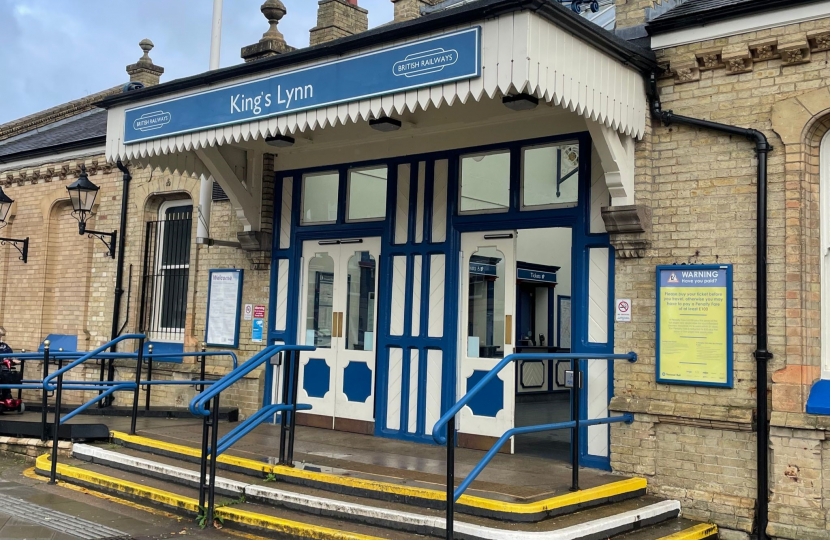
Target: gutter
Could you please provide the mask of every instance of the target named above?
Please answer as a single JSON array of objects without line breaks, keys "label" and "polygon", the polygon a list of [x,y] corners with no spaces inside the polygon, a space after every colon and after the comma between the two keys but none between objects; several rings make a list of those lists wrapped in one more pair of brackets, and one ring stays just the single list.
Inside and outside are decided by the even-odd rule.
[{"label": "gutter", "polygon": [[760,131],[674,114],[671,110],[663,112],[656,84],[656,75],[652,73],[649,80],[651,114],[665,125],[680,124],[716,131],[745,138],[754,143],[757,157],[756,257],[756,348],[754,355],[756,362],[756,404],[757,512],[758,540],[769,540],[766,533],[769,511],[769,450],[768,363],[774,356],[768,349],[767,319],[768,315],[767,271],[767,169],[768,155],[773,149],[769,144],[767,137]]},{"label": "gutter", "polygon": [[97,102],[96,106],[107,109],[120,105],[227,82],[243,77],[270,72],[313,61],[329,60],[372,47],[376,47],[443,30],[520,11],[533,11],[549,22],[580,38],[613,58],[640,71],[645,75],[658,69],[655,54],[651,51],[629,43],[578,15],[555,0],[478,0],[468,4],[425,15],[413,20],[380,26],[362,33],[314,46],[300,49],[257,61],[211,71],[134,91],[114,95]]}]

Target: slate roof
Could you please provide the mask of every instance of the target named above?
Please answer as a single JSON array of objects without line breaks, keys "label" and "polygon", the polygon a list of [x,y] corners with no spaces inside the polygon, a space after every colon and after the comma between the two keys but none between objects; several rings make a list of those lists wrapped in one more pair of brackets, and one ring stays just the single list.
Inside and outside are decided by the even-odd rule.
[{"label": "slate roof", "polygon": [[103,144],[106,136],[107,120],[107,112],[99,109],[94,109],[4,140],[0,141],[0,163],[13,161],[15,155],[24,154],[30,157],[34,153],[46,154],[66,149]]},{"label": "slate roof", "polygon": [[814,3],[822,0],[687,0],[650,21],[648,25],[650,33],[654,33],[692,26],[698,26],[728,19],[765,11],[780,10],[799,5]]}]

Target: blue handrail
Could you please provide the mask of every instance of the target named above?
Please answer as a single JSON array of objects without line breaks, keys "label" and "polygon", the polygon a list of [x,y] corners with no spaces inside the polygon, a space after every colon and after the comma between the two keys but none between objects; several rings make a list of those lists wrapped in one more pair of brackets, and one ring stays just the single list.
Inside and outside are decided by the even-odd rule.
[{"label": "blue handrail", "polygon": [[[221,438],[217,444],[217,456],[222,454],[251,431],[270,417],[277,413],[282,412],[311,410],[312,406],[308,404],[299,404],[295,407],[291,405],[281,404],[275,404],[266,406],[240,424],[238,426]],[[212,450],[208,448],[208,454]]]},{"label": "blue handrail", "polygon": [[91,359],[102,352],[120,342],[129,339],[144,339],[147,337],[142,334],[127,334],[121,336],[98,348],[88,353],[44,378],[43,383],[45,388],[49,390],[55,390],[56,386],[50,383],[61,375]]},{"label": "blue handrail", "polygon": [[578,353],[515,353],[504,358],[438,420],[434,426],[432,433],[434,441],[442,445],[446,444],[447,438],[441,433],[451,418],[455,417],[461,410],[475,396],[509,364],[521,360],[627,360],[631,362],[637,362],[637,353],[632,352],[624,354]]},{"label": "blue handrail", "polygon": [[195,396],[188,406],[191,413],[197,416],[207,416],[211,413],[205,407],[210,400],[228,388],[243,377],[280,352],[291,351],[313,351],[317,349],[312,346],[290,345],[269,345],[250,359],[214,383],[211,388]]},{"label": "blue handrail", "polygon": [[[513,436],[546,431],[552,431],[562,429],[572,429],[576,427],[576,421],[568,421],[559,423],[542,425],[519,427],[513,428],[504,433],[494,445],[467,476],[461,484],[455,489],[454,496],[454,500],[457,501],[470,485],[497,454],[503,445]],[[627,413],[621,416],[606,418],[579,421],[579,425],[583,427],[586,426],[601,425],[622,422],[629,423],[633,422],[634,418],[633,414]]]}]

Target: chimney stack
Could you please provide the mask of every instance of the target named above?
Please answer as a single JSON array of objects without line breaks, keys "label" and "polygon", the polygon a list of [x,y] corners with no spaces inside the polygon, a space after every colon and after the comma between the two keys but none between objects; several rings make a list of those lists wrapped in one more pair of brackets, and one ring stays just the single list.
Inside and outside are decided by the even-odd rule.
[{"label": "chimney stack", "polygon": [[149,56],[149,52],[154,48],[153,42],[148,39],[143,39],[139,44],[140,48],[144,51],[143,55],[135,64],[127,65],[126,70],[130,78],[130,82],[140,82],[146,87],[159,84],[161,75],[164,73],[164,68],[154,64],[152,60]]},{"label": "chimney stack", "polygon": [[259,42],[242,48],[241,55],[245,62],[249,62],[292,51],[294,48],[286,44],[283,34],[278,31],[277,26],[281,19],[286,15],[287,11],[283,3],[279,0],[266,0],[261,7],[261,11],[268,21],[270,25],[269,29],[263,36]]},{"label": "chimney stack", "polygon": [[391,0],[394,5],[394,22],[400,22],[415,19],[421,16],[420,11],[422,7],[430,6],[434,6],[445,1],[446,0]]},{"label": "chimney stack", "polygon": [[310,45],[313,46],[340,38],[360,33],[368,30],[368,10],[358,6],[358,0],[319,0],[317,24],[310,32]]}]

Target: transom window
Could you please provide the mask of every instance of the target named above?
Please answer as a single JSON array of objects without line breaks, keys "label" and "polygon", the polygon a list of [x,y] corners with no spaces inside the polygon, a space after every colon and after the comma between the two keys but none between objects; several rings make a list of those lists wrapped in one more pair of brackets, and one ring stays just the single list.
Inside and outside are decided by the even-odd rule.
[{"label": "transom window", "polygon": [[387,176],[388,170],[386,166],[369,168],[353,169],[348,172],[348,212],[347,221],[357,221],[380,220],[384,219],[386,215]]},{"label": "transom window", "polygon": [[476,213],[499,212],[507,211],[510,206],[510,151],[498,151],[497,152],[463,155],[460,160],[461,175],[460,202],[460,213]]},{"label": "transom window", "polygon": [[[476,214],[509,212],[513,200],[519,200],[519,210],[527,211],[577,206],[579,196],[579,166],[580,154],[578,141],[568,141],[547,144],[527,146],[512,150],[497,150],[489,152],[461,155],[459,166],[460,185],[459,202],[459,214]],[[514,160],[520,160],[520,177],[515,183],[511,181]],[[513,199],[515,188],[521,192]]]},{"label": "transom window", "polygon": [[[386,216],[386,199],[388,175],[388,166],[382,165],[345,170],[343,169],[304,174],[302,178],[302,204],[301,225],[317,225],[341,223],[345,214],[345,222],[356,222],[384,220]],[[345,200],[345,213],[340,208],[340,200]],[[344,184],[346,194],[341,193],[341,188]]]},{"label": "transom window", "polygon": [[338,171],[309,174],[303,176],[302,197],[302,214],[301,223],[306,224],[336,223],[338,212],[338,201],[339,175]]},{"label": "transom window", "polygon": [[528,209],[538,207],[554,207],[558,205],[575,205],[578,200],[579,145],[576,141],[562,143],[527,147],[522,150],[522,209]]}]

